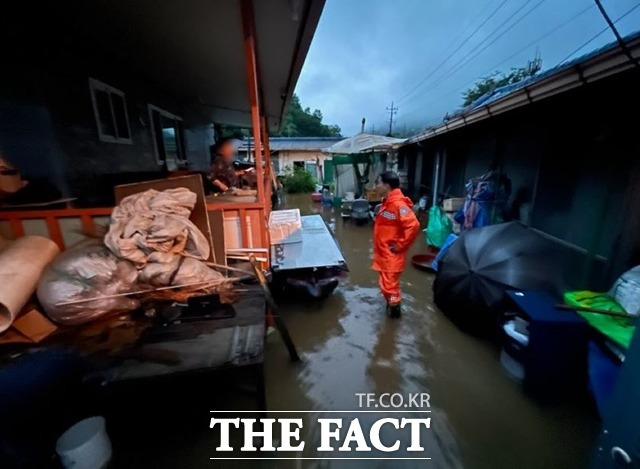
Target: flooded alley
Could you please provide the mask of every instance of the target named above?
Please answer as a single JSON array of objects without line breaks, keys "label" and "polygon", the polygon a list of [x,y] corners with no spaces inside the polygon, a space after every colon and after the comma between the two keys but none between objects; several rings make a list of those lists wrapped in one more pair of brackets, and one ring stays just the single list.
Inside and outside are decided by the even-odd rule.
[{"label": "flooded alley", "polygon": [[371,468],[554,469],[640,467],[640,333],[640,141],[629,109],[640,109],[640,0],[520,1],[326,0],[221,0],[213,1],[71,0],[67,2],[10,2],[0,16],[0,47],[4,47],[0,101],[0,469],[137,469],[146,468],[367,469]]},{"label": "flooded alley", "polygon": [[[384,303],[378,290],[376,274],[369,269],[372,253],[372,227],[355,225],[334,216],[332,209],[311,203],[308,195],[287,195],[286,207],[299,207],[303,214],[322,213],[326,221],[335,225],[335,233],[345,255],[350,271],[333,295],[321,303],[291,303],[282,305],[283,314],[303,358],[303,364],[291,365],[277,334],[272,334],[268,341],[266,368],[268,406],[270,410],[332,410],[353,409],[357,407],[356,393],[373,392],[377,394],[427,392],[431,394],[432,440],[426,442],[426,452],[434,459],[423,467],[518,468],[559,467],[585,467],[589,460],[599,424],[593,411],[582,402],[560,406],[543,406],[526,396],[519,385],[506,374],[499,363],[499,348],[493,344],[461,332],[432,303],[432,275],[407,266],[402,283],[405,298],[403,316],[400,320],[388,319],[384,313]],[[302,461],[297,467],[371,467],[367,462],[325,462]],[[389,461],[376,463],[380,467],[415,467],[416,462]],[[424,237],[420,236],[410,252],[417,253],[425,249]]]},{"label": "flooded alley", "polygon": [[[303,452],[286,454],[293,460],[241,460],[249,455],[238,450],[242,440],[242,430],[230,433],[236,452],[224,454],[216,451],[220,436],[209,428],[209,411],[214,410],[250,412],[249,417],[258,418],[255,396],[238,386],[239,378],[236,374],[222,375],[202,374],[111,388],[110,395],[111,408],[105,411],[114,443],[115,467],[134,468],[144,466],[159,468],[187,467],[326,468],[412,467],[465,468],[586,468],[594,447],[600,423],[594,410],[582,399],[560,405],[541,404],[529,398],[500,365],[498,345],[462,332],[432,304],[432,275],[408,266],[403,276],[403,317],[399,320],[387,318],[374,271],[370,271],[372,225],[358,226],[334,217],[333,210],[311,202],[308,195],[287,195],[286,207],[299,207],[303,214],[319,213],[333,226],[350,270],[333,294],[321,302],[281,301],[280,309],[303,361],[292,364],[278,332],[267,335],[264,366],[268,418],[303,418],[300,438],[307,443]],[[423,432],[424,455],[431,460],[317,460],[320,436],[316,418],[340,416],[346,423],[357,416],[364,425],[382,417],[399,417],[393,413],[353,414],[359,407],[357,393],[430,394],[431,430]],[[424,251],[424,236],[418,237],[410,253]],[[272,459],[284,453],[260,452],[256,456]],[[365,456],[377,458],[390,456],[373,450]],[[331,455],[356,458],[364,455],[352,452]],[[399,450],[393,457],[417,456]],[[223,456],[233,459],[215,462],[209,459]],[[400,415],[418,418],[419,411]],[[397,437],[383,434],[387,443]]]}]

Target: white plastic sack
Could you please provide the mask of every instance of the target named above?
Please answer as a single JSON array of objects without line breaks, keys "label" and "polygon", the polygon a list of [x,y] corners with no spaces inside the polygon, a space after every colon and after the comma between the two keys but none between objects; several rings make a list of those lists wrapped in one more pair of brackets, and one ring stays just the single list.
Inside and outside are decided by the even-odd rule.
[{"label": "white plastic sack", "polygon": [[67,325],[77,325],[92,321],[109,313],[132,311],[139,306],[138,300],[126,297],[107,298],[65,305],[60,304],[71,301],[127,293],[136,288],[138,272],[133,263],[116,257],[98,240],[90,240],[79,244],[67,250],[55,258],[53,262],[47,267],[38,284],[37,295],[39,300],[48,316],[57,323]]},{"label": "white plastic sack", "polygon": [[623,274],[614,284],[609,294],[612,297],[622,306],[627,313],[637,315],[640,313],[640,266],[636,266]]}]

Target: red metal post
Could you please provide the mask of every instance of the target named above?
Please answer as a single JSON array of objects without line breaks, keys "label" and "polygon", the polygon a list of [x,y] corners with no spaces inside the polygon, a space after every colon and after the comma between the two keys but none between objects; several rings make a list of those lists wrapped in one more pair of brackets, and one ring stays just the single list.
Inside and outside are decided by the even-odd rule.
[{"label": "red metal post", "polygon": [[262,154],[260,144],[261,140],[260,119],[260,109],[259,94],[257,70],[255,26],[253,4],[252,0],[240,0],[243,29],[245,57],[251,113],[252,129],[254,145],[258,199],[261,203],[265,204],[264,191],[264,174]]}]

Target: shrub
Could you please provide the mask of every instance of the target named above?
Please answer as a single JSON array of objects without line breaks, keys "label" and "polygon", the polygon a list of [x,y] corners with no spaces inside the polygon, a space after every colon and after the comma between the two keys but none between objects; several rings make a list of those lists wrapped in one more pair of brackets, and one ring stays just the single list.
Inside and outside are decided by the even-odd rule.
[{"label": "shrub", "polygon": [[315,192],[316,180],[309,172],[302,168],[295,168],[293,172],[286,175],[283,182],[283,186],[288,193],[308,193]]}]

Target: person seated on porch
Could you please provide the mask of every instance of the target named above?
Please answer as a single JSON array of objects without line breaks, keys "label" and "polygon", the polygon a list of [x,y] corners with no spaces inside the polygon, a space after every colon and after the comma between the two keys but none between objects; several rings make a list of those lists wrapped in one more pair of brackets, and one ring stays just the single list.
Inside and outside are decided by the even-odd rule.
[{"label": "person seated on porch", "polygon": [[241,183],[241,177],[253,170],[240,170],[235,168],[233,164],[236,150],[233,139],[227,138],[223,138],[216,143],[212,148],[212,164],[209,174],[209,180],[211,181],[214,191],[219,192],[225,192],[232,191],[239,188]]}]

